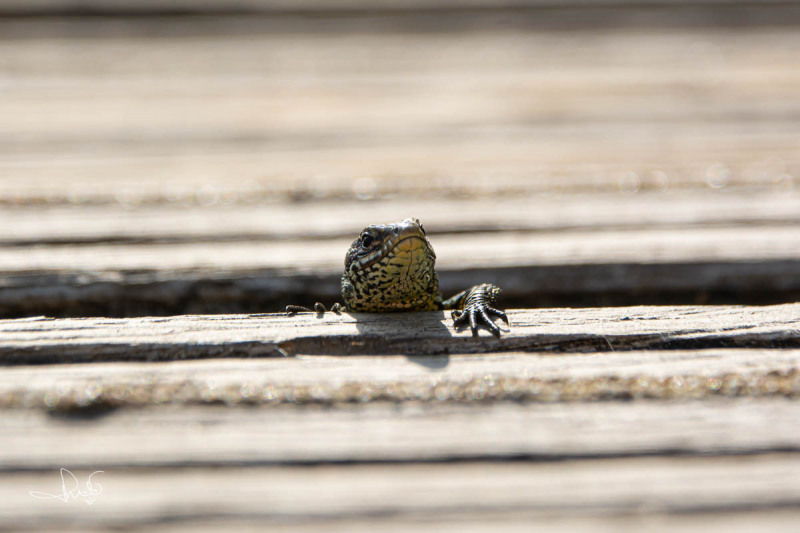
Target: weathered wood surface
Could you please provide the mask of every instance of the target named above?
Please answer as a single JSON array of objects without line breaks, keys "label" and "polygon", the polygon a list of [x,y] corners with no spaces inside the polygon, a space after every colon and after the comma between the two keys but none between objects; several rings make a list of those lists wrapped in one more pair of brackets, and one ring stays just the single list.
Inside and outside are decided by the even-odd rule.
[{"label": "weathered wood surface", "polygon": [[[633,302],[722,303],[733,301],[758,304],[796,301],[800,295],[800,232],[789,211],[795,207],[793,198],[782,203],[767,201],[743,215],[719,216],[726,221],[717,226],[714,215],[698,216],[701,222],[680,223],[682,215],[668,216],[670,202],[663,206],[653,227],[622,229],[625,220],[631,221],[642,211],[632,208],[630,215],[609,216],[609,226],[582,230],[580,218],[553,217],[562,227],[538,230],[530,226],[549,226],[533,217],[523,223],[525,206],[512,201],[507,214],[493,223],[485,207],[472,223],[463,221],[458,203],[449,204],[436,216],[431,205],[406,210],[407,203],[388,209],[394,217],[431,214],[430,220],[450,233],[430,234],[436,251],[442,292],[450,295],[477,283],[494,282],[503,288],[505,306],[629,304]],[[0,247],[0,316],[63,315],[102,315],[123,316],[221,312],[274,312],[289,304],[337,301],[344,254],[362,225],[331,223],[329,232],[352,233],[349,237],[311,238],[311,229],[304,222],[288,223],[287,236],[305,233],[306,240],[269,239],[280,231],[274,218],[249,211],[239,222],[220,223],[216,230],[208,228],[219,218],[238,219],[238,211],[226,209],[215,213],[178,215],[165,221],[160,230],[147,231],[157,225],[157,215],[143,221],[142,242],[136,241],[137,216],[99,216],[96,223],[109,230],[92,232],[82,223],[69,224],[75,217],[51,218],[55,230],[33,231],[35,223],[22,221],[18,235],[28,233],[23,239],[51,244]],[[461,233],[473,225],[482,225],[483,234]],[[773,206],[775,218],[760,214]],[[691,207],[684,212],[688,220],[693,218]],[[534,231],[495,231],[522,228]],[[615,201],[602,207],[613,210]],[[178,230],[183,221],[190,229]],[[364,213],[353,218],[368,220]],[[13,229],[7,243],[15,240]]]},{"label": "weathered wood surface", "polygon": [[[796,2],[582,1],[519,0],[492,5],[478,1],[222,0],[88,0],[77,17],[72,0],[37,0],[0,6],[0,316],[173,314],[278,310],[281,304],[336,300],[344,250],[363,225],[413,216],[423,219],[436,247],[443,289],[448,294],[483,280],[500,283],[511,307],[657,302],[785,303],[800,300],[799,94],[800,5]],[[453,330],[444,312],[395,316],[234,315],[0,321],[0,529],[313,530],[365,531],[530,529],[532,525],[567,530],[795,530],[800,517],[800,409],[800,307],[792,304],[763,307],[659,307],[511,310],[512,328],[499,339]],[[57,492],[59,467],[74,469],[80,480],[99,469],[104,491],[94,504],[35,500],[28,490]]]},{"label": "weathered wood surface", "polygon": [[533,233],[591,231],[605,232],[649,229],[762,228],[767,239],[777,243],[781,236],[770,237],[769,232],[779,227],[800,228],[800,193],[763,194],[696,191],[631,195],[617,194],[581,194],[526,198],[429,200],[425,198],[384,200],[366,202],[322,201],[313,204],[225,205],[215,204],[191,207],[172,204],[131,207],[124,209],[114,205],[50,206],[5,207],[0,213],[0,224],[4,229],[0,239],[0,247],[31,245],[182,243],[252,241],[254,247],[273,240],[346,238],[353,240],[363,226],[415,217],[421,220],[434,240],[445,234],[497,232]]},{"label": "weathered wood surface", "polygon": [[[787,13],[773,4],[761,13],[780,13],[783,25],[759,25],[754,16],[747,31],[720,31],[712,22],[726,23],[726,5],[705,20],[711,28],[689,23],[682,31],[599,26],[596,19],[579,33],[515,30],[486,18],[478,31],[420,32],[411,25],[391,31],[354,32],[344,24],[339,31],[316,31],[313,18],[305,17],[306,28],[273,31],[268,19],[191,21],[142,19],[0,20],[0,63],[4,68],[0,121],[0,201],[7,204],[76,203],[145,204],[149,203],[272,202],[276,200],[402,196],[487,196],[571,192],[728,189],[793,190],[798,174],[798,75],[795,63],[800,37]],[[529,19],[542,19],[548,10],[533,12]],[[573,16],[581,10],[553,9]]]},{"label": "weathered wood surface", "polygon": [[[525,354],[417,357],[313,357],[159,363],[63,365],[7,368],[0,374],[4,413],[0,420],[0,495],[0,524],[35,529],[79,523],[80,528],[176,526],[201,530],[209,524],[283,525],[288,530],[306,527],[400,527],[413,518],[417,529],[429,530],[468,522],[477,528],[543,522],[569,529],[585,523],[625,525],[633,513],[666,528],[729,523],[731,513],[757,524],[784,527],[797,521],[798,403],[790,399],[798,393],[798,350],[719,350],[577,354]],[[27,490],[58,491],[58,468],[71,468],[82,481],[95,469],[104,489],[90,509],[82,502],[34,501]],[[784,306],[759,314],[731,318],[745,327],[749,319],[769,325],[768,315],[782,310],[790,332],[796,324],[796,306]],[[62,324],[55,336],[92,335],[85,327],[100,320],[43,321]],[[4,321],[3,339],[35,326],[36,320]],[[518,396],[520,380],[545,403]],[[733,310],[720,308],[710,315],[720,330],[731,326],[717,320]],[[580,395],[587,385],[606,390],[605,396]],[[175,343],[182,343],[179,328],[171,328]],[[654,317],[629,311],[631,319]],[[579,319],[563,325],[580,328]],[[774,398],[724,398],[749,395]],[[252,317],[259,322],[278,317]]]},{"label": "weathered wood surface", "polygon": [[250,407],[206,406],[158,407],[146,409],[125,409],[95,418],[57,417],[42,411],[7,410],[0,421],[4,430],[0,439],[0,465],[4,471],[50,470],[69,465],[78,468],[146,468],[281,465],[335,463],[486,461],[522,459],[541,461],[664,455],[744,455],[800,452],[800,404],[788,399],[743,399],[663,402],[513,403],[464,405],[444,403],[394,405],[377,402],[331,408],[309,406],[262,409]]},{"label": "weathered wood surface", "polygon": [[301,354],[415,354],[420,355],[501,351],[575,351],[736,347],[800,347],[800,303],[777,306],[755,307],[722,306],[523,310],[509,310],[510,327],[498,338],[483,330],[477,338],[470,335],[469,328],[454,330],[448,312],[434,312],[394,314],[346,313],[338,315],[329,312],[321,318],[310,312],[288,317],[284,314],[189,316],[128,319],[48,319],[43,317],[0,321],[0,358],[5,365],[100,361],[136,361],[173,360],[218,357],[253,357]]},{"label": "weathered wood surface", "polygon": [[[0,22],[0,61],[4,74],[0,91],[0,224],[0,317],[273,312],[292,302],[335,299],[344,247],[365,224],[419,216],[434,234],[445,293],[487,280],[501,284],[511,307],[652,303],[778,303],[800,300],[797,257],[797,176],[800,171],[796,55],[800,42],[798,6],[791,2],[679,5],[680,9],[653,8],[653,3],[587,2],[564,6],[536,1],[497,6],[472,2],[373,4],[323,2],[163,3],[94,2],[88,6],[110,16],[45,18],[33,15],[68,13],[70,2],[10,3]],[[182,17],[186,10],[247,10],[248,16]],[[464,234],[495,231],[479,239]]]},{"label": "weathered wood surface", "polygon": [[[514,8],[536,8],[559,7],[560,0],[507,0],[496,6],[481,0],[437,0],[433,2],[422,0],[375,0],[366,4],[361,0],[5,0],[0,9],[0,13],[11,15],[26,13],[45,15],[49,13],[86,15],[97,10],[102,13],[128,15],[139,12],[173,14],[203,13],[234,12],[239,10],[254,13],[262,12],[271,13],[281,10],[291,10],[329,13],[337,11],[392,11],[411,8],[444,11],[451,9],[478,9],[482,11],[507,10]],[[703,2],[687,0],[580,0],[571,0],[569,8],[605,7],[650,8],[657,6],[674,6],[699,5],[706,9],[727,3],[723,0],[707,0]],[[796,0],[773,0],[769,5],[776,6],[797,4]],[[738,0],[735,5],[759,5],[758,0]]]},{"label": "weathered wood surface", "polygon": [[[341,466],[321,466],[310,468],[226,468],[204,471],[159,469],[150,471],[106,470],[91,479],[103,489],[91,507],[82,502],[39,501],[28,496],[27,491],[58,492],[58,475],[51,472],[14,474],[0,477],[0,525],[41,530],[78,524],[90,531],[107,527],[168,530],[178,527],[202,531],[233,525],[254,531],[268,526],[277,531],[406,531],[411,530],[438,531],[529,531],[533,523],[568,531],[633,531],[647,528],[701,531],[723,526],[736,531],[790,531],[798,519],[800,465],[793,456],[777,455],[761,457],[668,460],[656,458],[546,463]],[[82,483],[93,472],[74,470]]]},{"label": "weathered wood surface", "polygon": [[[782,262],[795,264],[800,256],[800,233],[797,228],[778,224],[758,227],[630,230],[615,232],[582,231],[539,234],[520,234],[512,233],[432,236],[438,264],[445,271],[477,269],[498,270],[507,267],[539,267],[616,264],[666,266],[692,263],[700,270],[703,263],[711,263],[720,267],[751,263],[766,263],[763,269],[778,268]],[[114,275],[137,277],[140,284],[168,279],[200,277],[250,277],[261,272],[264,279],[269,274],[321,274],[341,276],[345,254],[360,229],[348,238],[303,241],[194,243],[166,244],[111,244],[100,247],[73,245],[28,248],[14,247],[0,250],[0,266],[5,275],[5,285],[11,287],[27,278],[66,275],[87,276],[87,281],[112,281]],[[798,278],[788,275],[772,283],[784,283],[787,290],[797,288]],[[655,288],[681,282],[673,277],[650,281]],[[582,287],[586,291],[588,283],[625,283],[617,280],[593,279]],[[699,281],[686,280],[681,283],[688,287],[699,287]],[[709,289],[714,285],[704,280]]]},{"label": "weathered wood surface", "polygon": [[542,353],[438,356],[300,357],[296,359],[216,360],[173,363],[129,363],[122,365],[92,364],[70,367],[61,365],[7,368],[0,376],[0,408],[41,408],[57,413],[89,416],[120,408],[171,405],[235,405],[258,406],[305,405],[338,406],[371,402],[478,404],[507,401],[545,403],[622,400],[667,400],[748,397],[774,397],[797,398],[800,394],[799,358],[797,350],[735,349],[605,352],[577,357]]}]

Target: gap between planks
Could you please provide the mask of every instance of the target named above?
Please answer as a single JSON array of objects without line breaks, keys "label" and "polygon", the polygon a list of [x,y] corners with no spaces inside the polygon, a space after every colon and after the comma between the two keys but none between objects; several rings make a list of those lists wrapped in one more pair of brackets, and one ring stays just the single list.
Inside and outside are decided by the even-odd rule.
[{"label": "gap between planks", "polygon": [[[604,305],[602,298],[618,295],[616,305],[640,302],[745,302],[755,304],[780,303],[795,300],[800,290],[798,272],[800,233],[790,224],[774,223],[755,226],[692,227],[591,231],[466,233],[430,235],[436,252],[442,292],[447,296],[477,283],[492,282],[502,287],[508,306]],[[312,304],[315,298],[328,304],[338,299],[343,258],[352,238],[221,242],[78,244],[0,247],[0,317],[71,314],[116,316],[275,311],[288,304]]]}]

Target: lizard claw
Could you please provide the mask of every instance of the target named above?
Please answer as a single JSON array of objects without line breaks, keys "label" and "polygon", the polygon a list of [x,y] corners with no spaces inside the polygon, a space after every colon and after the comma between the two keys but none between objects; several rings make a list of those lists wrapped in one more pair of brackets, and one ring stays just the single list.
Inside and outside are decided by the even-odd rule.
[{"label": "lizard claw", "polygon": [[[316,312],[318,317],[323,317],[327,310],[323,303],[317,302],[314,305],[313,309],[304,306],[290,305],[286,306],[285,311],[288,316],[293,316],[299,312]],[[338,315],[342,312],[343,306],[337,302],[331,307],[331,311]]]},{"label": "lizard claw", "polygon": [[506,324],[506,325],[510,326],[509,320],[505,312],[501,310],[497,309],[493,307],[487,306],[485,311],[490,314],[498,317],[502,319]]},{"label": "lizard claw", "polygon": [[494,336],[499,337],[501,332],[498,326],[494,324],[490,316],[491,315],[499,317],[509,326],[509,321],[505,312],[497,309],[492,306],[496,297],[499,292],[498,288],[489,284],[484,284],[473,288],[466,297],[465,308],[458,310],[453,310],[451,314],[455,326],[459,326],[469,322],[473,336],[478,337],[478,325],[482,325],[489,329]]},{"label": "lizard claw", "polygon": [[494,324],[488,315],[486,306],[472,306],[463,310],[453,310],[452,315],[455,327],[469,322],[473,337],[478,337],[478,326],[482,325],[488,328],[494,335],[499,337],[500,333],[500,329]]},{"label": "lizard claw", "polygon": [[313,309],[307,307],[294,305],[290,305],[286,306],[285,311],[288,316],[293,316],[299,312],[316,312],[318,317],[322,317],[327,310],[325,305],[317,301],[314,305]]}]

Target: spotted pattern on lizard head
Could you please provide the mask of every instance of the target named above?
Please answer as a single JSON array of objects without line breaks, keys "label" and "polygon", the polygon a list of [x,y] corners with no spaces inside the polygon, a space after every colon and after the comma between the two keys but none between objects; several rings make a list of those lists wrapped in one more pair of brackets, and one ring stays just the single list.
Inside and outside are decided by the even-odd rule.
[{"label": "spotted pattern on lizard head", "polygon": [[418,219],[406,219],[398,223],[368,226],[352,244],[345,257],[345,270],[342,280],[342,293],[346,309],[357,312],[416,311],[441,309],[441,301],[438,289],[438,279],[434,270],[435,254],[422,226]]}]

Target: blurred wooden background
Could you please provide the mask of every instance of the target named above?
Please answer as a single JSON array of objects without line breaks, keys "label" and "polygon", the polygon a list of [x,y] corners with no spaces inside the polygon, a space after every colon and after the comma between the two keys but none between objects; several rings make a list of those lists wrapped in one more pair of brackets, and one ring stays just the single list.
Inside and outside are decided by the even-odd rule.
[{"label": "blurred wooden background", "polygon": [[[524,528],[533,523],[571,530],[711,529],[794,530],[800,517],[797,305],[800,290],[800,3],[795,1],[419,0],[163,0],[5,0],[0,5],[0,293],[0,403],[7,435],[0,451],[0,527],[19,528],[252,528],[367,530]],[[372,319],[259,316],[137,317],[276,312],[288,303],[334,302],[345,251],[363,225],[420,217],[433,241],[445,294],[485,280],[504,287],[503,304],[514,309],[512,331],[499,341],[462,339],[443,315]],[[103,468],[107,489],[93,506],[34,500],[26,492],[57,485],[60,466],[84,473]],[[38,315],[108,319],[42,320]],[[298,358],[271,359],[279,348]],[[763,307],[694,307],[705,303]]]},{"label": "blurred wooden background", "polygon": [[800,71],[796,67],[800,7],[794,2],[755,3],[518,1],[502,4],[455,0],[450,2],[149,2],[6,2],[0,9],[0,217],[0,316],[82,316],[274,311],[291,302],[335,299],[345,249],[364,225],[414,216],[421,219],[434,237],[445,292],[488,279],[504,286],[507,304],[519,307],[656,303],[774,303],[798,300],[800,129]]}]

